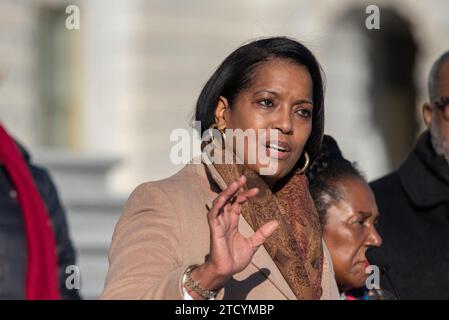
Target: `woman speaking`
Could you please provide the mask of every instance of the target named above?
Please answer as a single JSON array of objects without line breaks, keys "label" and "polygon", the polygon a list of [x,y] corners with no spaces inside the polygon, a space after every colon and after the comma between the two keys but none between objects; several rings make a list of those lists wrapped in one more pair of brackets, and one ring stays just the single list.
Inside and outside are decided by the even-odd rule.
[{"label": "woman speaking", "polygon": [[[304,171],[317,155],[322,138],[324,125],[323,84],[320,66],[311,52],[300,43],[286,37],[277,37],[254,41],[239,48],[229,55],[206,83],[197,101],[195,119],[201,123],[201,134],[212,132],[211,138],[202,144],[203,150],[200,161],[192,161],[174,175],[164,180],[145,183],[136,188],[125,205],[124,212],[116,227],[109,253],[110,264],[102,299],[339,299],[331,258],[323,241],[319,219],[308,189],[308,183]],[[254,132],[243,138],[243,144],[233,132]],[[250,148],[253,141],[259,152]],[[265,158],[271,160],[267,170]]]}]

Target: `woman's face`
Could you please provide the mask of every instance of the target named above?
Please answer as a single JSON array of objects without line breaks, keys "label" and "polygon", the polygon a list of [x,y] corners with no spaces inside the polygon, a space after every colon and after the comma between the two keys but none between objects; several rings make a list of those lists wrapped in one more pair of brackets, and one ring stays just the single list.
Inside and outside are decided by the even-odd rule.
[{"label": "woman's face", "polygon": [[377,247],[381,246],[382,240],[374,227],[378,217],[378,211],[374,196],[368,184],[363,180],[356,178],[342,180],[338,185],[342,190],[345,199],[328,208],[326,214],[323,237],[329,249],[333,262],[337,283],[341,290],[346,290],[363,287],[368,276],[365,270],[369,263],[365,255],[367,250],[371,247]]},{"label": "woman's face", "polygon": [[[267,160],[273,160],[276,165],[272,173],[262,177],[271,185],[290,172],[300,157],[311,132],[312,126],[312,110],[313,84],[308,70],[302,66],[287,60],[272,60],[264,63],[256,68],[251,86],[241,91],[236,98],[232,106],[222,104],[223,108],[217,107],[217,114],[223,117],[224,127],[228,129],[255,129],[256,145],[261,148],[259,152],[263,152],[263,158],[253,149],[248,147],[248,141],[244,140],[243,155],[233,149],[252,169],[258,172],[260,168],[267,167]],[[270,141],[270,133],[273,129],[278,132],[278,141]],[[257,129],[266,129],[267,136],[260,135]],[[256,161],[247,161],[254,158]]]}]

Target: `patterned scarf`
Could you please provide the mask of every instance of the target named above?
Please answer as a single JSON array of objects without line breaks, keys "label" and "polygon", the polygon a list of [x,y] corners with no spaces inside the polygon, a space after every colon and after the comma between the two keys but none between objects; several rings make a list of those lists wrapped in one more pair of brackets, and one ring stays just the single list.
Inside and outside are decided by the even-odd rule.
[{"label": "patterned scarf", "polygon": [[305,175],[291,174],[285,178],[280,187],[274,193],[260,176],[246,165],[237,163],[229,164],[219,164],[211,162],[224,181],[228,186],[242,175],[246,176],[247,182],[242,191],[257,187],[260,192],[254,197],[250,198],[248,202],[242,206],[241,214],[253,230],[257,230],[266,223],[272,220],[276,220],[280,223],[278,229],[265,241],[264,246],[294,293],[299,300],[320,299],[322,293],[321,282],[323,262],[322,234],[318,216],[308,188],[308,181]]}]

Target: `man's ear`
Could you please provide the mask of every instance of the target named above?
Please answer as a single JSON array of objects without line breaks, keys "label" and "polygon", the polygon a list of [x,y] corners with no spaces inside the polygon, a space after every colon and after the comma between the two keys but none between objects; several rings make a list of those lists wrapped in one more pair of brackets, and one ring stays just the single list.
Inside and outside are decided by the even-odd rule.
[{"label": "man's ear", "polygon": [[217,129],[222,130],[224,130],[227,126],[227,120],[226,122],[227,115],[227,111],[229,108],[228,100],[225,97],[221,96],[220,97],[215,109],[215,123],[217,127]]},{"label": "man's ear", "polygon": [[433,110],[432,105],[429,105],[431,104],[427,102],[423,104],[422,108],[422,112],[423,120],[427,128],[430,124],[431,123]]}]

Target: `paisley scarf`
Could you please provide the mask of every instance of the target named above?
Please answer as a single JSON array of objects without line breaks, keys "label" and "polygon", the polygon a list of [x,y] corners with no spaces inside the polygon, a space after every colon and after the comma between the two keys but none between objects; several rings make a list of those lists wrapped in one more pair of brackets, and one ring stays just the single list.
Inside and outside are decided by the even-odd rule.
[{"label": "paisley scarf", "polygon": [[[242,191],[256,187],[260,190],[256,196],[251,198],[242,207],[241,214],[253,230],[257,230],[266,223],[272,220],[276,220],[280,223],[278,229],[265,241],[264,246],[298,299],[320,299],[322,294],[321,281],[323,262],[322,233],[317,212],[309,192],[307,177],[303,174],[299,175],[292,173],[287,176],[273,192],[264,180],[254,171],[246,165],[235,161],[231,164],[215,163],[213,157],[206,156],[228,186],[242,175],[247,177],[247,182]],[[217,144],[213,144],[211,156],[217,148]]]}]

